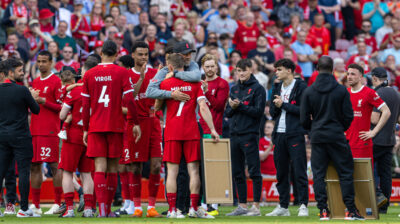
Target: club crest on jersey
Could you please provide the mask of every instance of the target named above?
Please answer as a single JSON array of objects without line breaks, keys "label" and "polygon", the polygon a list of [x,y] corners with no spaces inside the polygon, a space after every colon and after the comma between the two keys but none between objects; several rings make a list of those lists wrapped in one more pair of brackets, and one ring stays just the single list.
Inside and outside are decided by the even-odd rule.
[{"label": "club crest on jersey", "polygon": [[211,93],[213,95],[215,95],[215,89],[213,89]]},{"label": "club crest on jersey", "polygon": [[44,89],[43,93],[47,93],[48,86],[47,85]]},{"label": "club crest on jersey", "polygon": [[359,101],[358,99],[358,103],[357,107],[362,107],[362,99],[360,99]]},{"label": "club crest on jersey", "polygon": [[248,91],[248,94],[250,94],[252,90],[251,87]]}]

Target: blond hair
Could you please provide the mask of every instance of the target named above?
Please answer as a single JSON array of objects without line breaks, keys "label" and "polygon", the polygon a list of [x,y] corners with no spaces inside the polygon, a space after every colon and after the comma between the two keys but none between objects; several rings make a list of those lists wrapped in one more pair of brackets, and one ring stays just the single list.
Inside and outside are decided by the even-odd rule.
[{"label": "blond hair", "polygon": [[215,63],[215,65],[218,65],[218,60],[216,56],[215,55],[207,54],[201,59],[201,65],[204,66],[205,62],[208,61],[213,60]]}]

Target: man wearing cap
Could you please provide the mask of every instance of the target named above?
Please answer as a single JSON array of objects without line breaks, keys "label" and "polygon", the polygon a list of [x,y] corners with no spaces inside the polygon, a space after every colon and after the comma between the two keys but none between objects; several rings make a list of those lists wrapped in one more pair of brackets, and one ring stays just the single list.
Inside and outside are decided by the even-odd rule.
[{"label": "man wearing cap", "polygon": [[39,15],[40,29],[42,32],[51,36],[51,35],[55,35],[56,33],[52,24],[52,19],[54,15],[55,14],[48,9],[46,8],[40,10]]},{"label": "man wearing cap", "polygon": [[76,71],[77,72],[80,67],[80,63],[77,62],[73,60],[73,50],[72,46],[65,46],[62,50],[62,54],[63,58],[61,61],[57,62],[54,68],[58,71],[62,71],[60,70],[65,66],[69,66],[75,69]]},{"label": "man wearing cap", "polygon": [[80,46],[84,47],[88,46],[88,42],[89,42],[88,36],[90,36],[90,27],[86,19],[86,17],[81,14],[81,13],[83,6],[83,0],[74,0],[74,11],[71,17],[71,26],[70,28],[72,32],[72,35]]},{"label": "man wearing cap", "polygon": [[43,44],[47,44],[46,45],[52,41],[53,41],[52,37],[48,35],[47,35],[40,30],[40,25],[38,20],[34,19],[31,19],[29,23],[29,32],[26,32],[25,35],[29,43],[30,47],[30,53],[29,51],[30,57],[31,57],[35,56],[38,51],[45,48]]},{"label": "man wearing cap", "polygon": [[277,29],[277,27],[275,21],[272,21],[272,20],[266,23],[266,25],[267,31],[265,35],[267,37],[268,43],[270,49],[275,50],[282,42],[282,38],[279,33]]},{"label": "man wearing cap", "polygon": [[[386,204],[379,208],[380,213],[386,214],[388,209],[390,196],[391,196],[392,188],[391,163],[393,154],[392,153],[393,148],[396,143],[395,136],[395,132],[396,124],[399,120],[400,106],[400,96],[398,92],[388,85],[387,72],[383,67],[378,67],[373,69],[371,73],[372,77],[372,82],[374,89],[390,109],[391,114],[388,120],[381,130],[372,140],[373,142],[373,153],[374,163],[377,175],[379,178],[379,188],[377,185],[377,198],[382,197],[382,193],[388,200]],[[376,125],[382,112],[374,108],[371,119],[372,126]]]},{"label": "man wearing cap", "polygon": [[110,39],[113,40],[117,45],[118,52],[118,56],[117,59],[122,56],[127,55],[129,54],[128,50],[127,50],[122,46],[124,39],[124,37],[122,33],[115,33],[113,37],[113,38]]},{"label": "man wearing cap", "polygon": [[224,33],[226,33],[230,34],[231,38],[232,38],[235,32],[238,27],[238,25],[236,21],[228,17],[229,16],[229,12],[228,5],[224,4],[221,4],[218,8],[219,16],[214,16],[210,21],[210,22],[207,27],[207,31],[210,32],[214,32],[220,35]]},{"label": "man wearing cap", "polygon": [[283,40],[281,45],[277,48],[274,50],[275,60],[279,60],[283,58],[284,58],[284,53],[286,49],[290,50],[292,53],[292,57],[288,59],[290,59],[296,63],[297,65],[297,56],[295,52],[291,47],[292,39],[292,35],[289,33],[287,32],[282,35]]},{"label": "man wearing cap", "polygon": [[[191,60],[192,53],[197,51],[194,51],[185,40],[174,45],[173,50],[174,53],[178,53],[183,55],[185,62],[184,71],[174,73],[175,77],[183,80],[189,82],[199,82],[201,79],[201,73],[197,63]],[[169,72],[167,66],[158,71],[156,75],[150,82],[148,87],[146,91],[146,95],[148,98],[161,99],[168,99],[172,98],[179,101],[185,102],[191,98],[187,94],[183,93],[178,89],[173,91],[162,90],[159,88],[160,84],[165,78]]]}]

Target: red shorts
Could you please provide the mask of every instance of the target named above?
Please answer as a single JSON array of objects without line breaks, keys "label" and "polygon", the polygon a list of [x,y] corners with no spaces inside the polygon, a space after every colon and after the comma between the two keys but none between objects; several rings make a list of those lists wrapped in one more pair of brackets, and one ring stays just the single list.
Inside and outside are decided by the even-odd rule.
[{"label": "red shorts", "polygon": [[[135,139],[132,134],[128,135],[133,137],[128,137],[129,141],[130,151],[132,152],[130,157],[132,162],[147,162],[151,158],[162,158],[161,149],[162,140],[161,135],[161,128],[159,119],[155,117],[150,117],[148,118],[139,118],[139,122],[141,130],[141,137],[137,144],[135,143]],[[133,128],[128,126],[128,128]]]},{"label": "red shorts", "polygon": [[163,157],[163,161],[165,162],[169,162],[177,164],[180,164],[181,159],[182,155],[182,150],[187,163],[193,162],[201,160],[200,149],[200,140],[194,140],[178,141],[172,140],[170,141],[166,141],[165,144]]},{"label": "red shorts", "polygon": [[80,172],[90,172],[94,171],[94,160],[86,156],[86,148],[84,145],[76,144],[65,141],[63,141],[61,152],[61,156],[60,161],[58,168],[67,171],[71,172],[75,172],[77,168]]},{"label": "red shorts", "polygon": [[32,136],[33,152],[33,153],[32,163],[40,163],[44,162],[51,163],[57,163],[59,160],[59,138],[56,136]]},{"label": "red shorts", "polygon": [[97,157],[116,158],[120,158],[122,152],[123,146],[123,134],[121,133],[107,132],[98,132],[94,133],[89,133],[88,135],[88,139],[87,156],[90,157]]},{"label": "red shorts", "polygon": [[355,158],[371,158],[372,165],[373,163],[373,147],[371,146],[373,145],[362,148],[351,148],[352,154],[354,159]]},{"label": "red shorts", "polygon": [[127,127],[127,128],[124,134],[123,135],[123,149],[122,154],[120,159],[119,164],[127,164],[131,163],[130,155],[132,154],[132,153],[129,147],[129,141],[128,136],[132,136],[133,134],[132,132],[133,124],[129,124],[128,122]]}]

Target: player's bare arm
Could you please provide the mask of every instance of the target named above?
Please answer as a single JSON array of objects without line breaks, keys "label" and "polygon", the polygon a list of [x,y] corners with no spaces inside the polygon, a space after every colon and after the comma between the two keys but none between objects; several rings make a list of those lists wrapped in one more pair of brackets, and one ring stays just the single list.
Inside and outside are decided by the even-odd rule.
[{"label": "player's bare arm", "polygon": [[67,106],[64,104],[60,112],[60,120],[64,121],[64,119],[65,121],[67,117],[69,112],[70,112],[71,108],[68,106]]},{"label": "player's bare arm", "polygon": [[136,97],[139,92],[143,82],[145,78],[146,65],[148,64],[143,64],[143,65],[140,70],[140,77],[136,84],[135,83],[134,92],[134,98]]},{"label": "player's bare arm", "polygon": [[213,122],[212,116],[210,111],[208,107],[204,98],[203,99],[199,99],[198,102],[200,108],[200,112],[202,116],[202,117],[211,131],[211,135],[216,143],[217,142],[219,141],[219,136],[215,129]]},{"label": "player's bare arm", "polygon": [[361,131],[359,137],[363,140],[365,141],[372,138],[376,136],[376,135],[383,127],[385,125],[391,114],[390,110],[386,104],[385,104],[379,109],[381,113],[381,116],[379,120],[379,121],[373,130],[367,131]]}]

